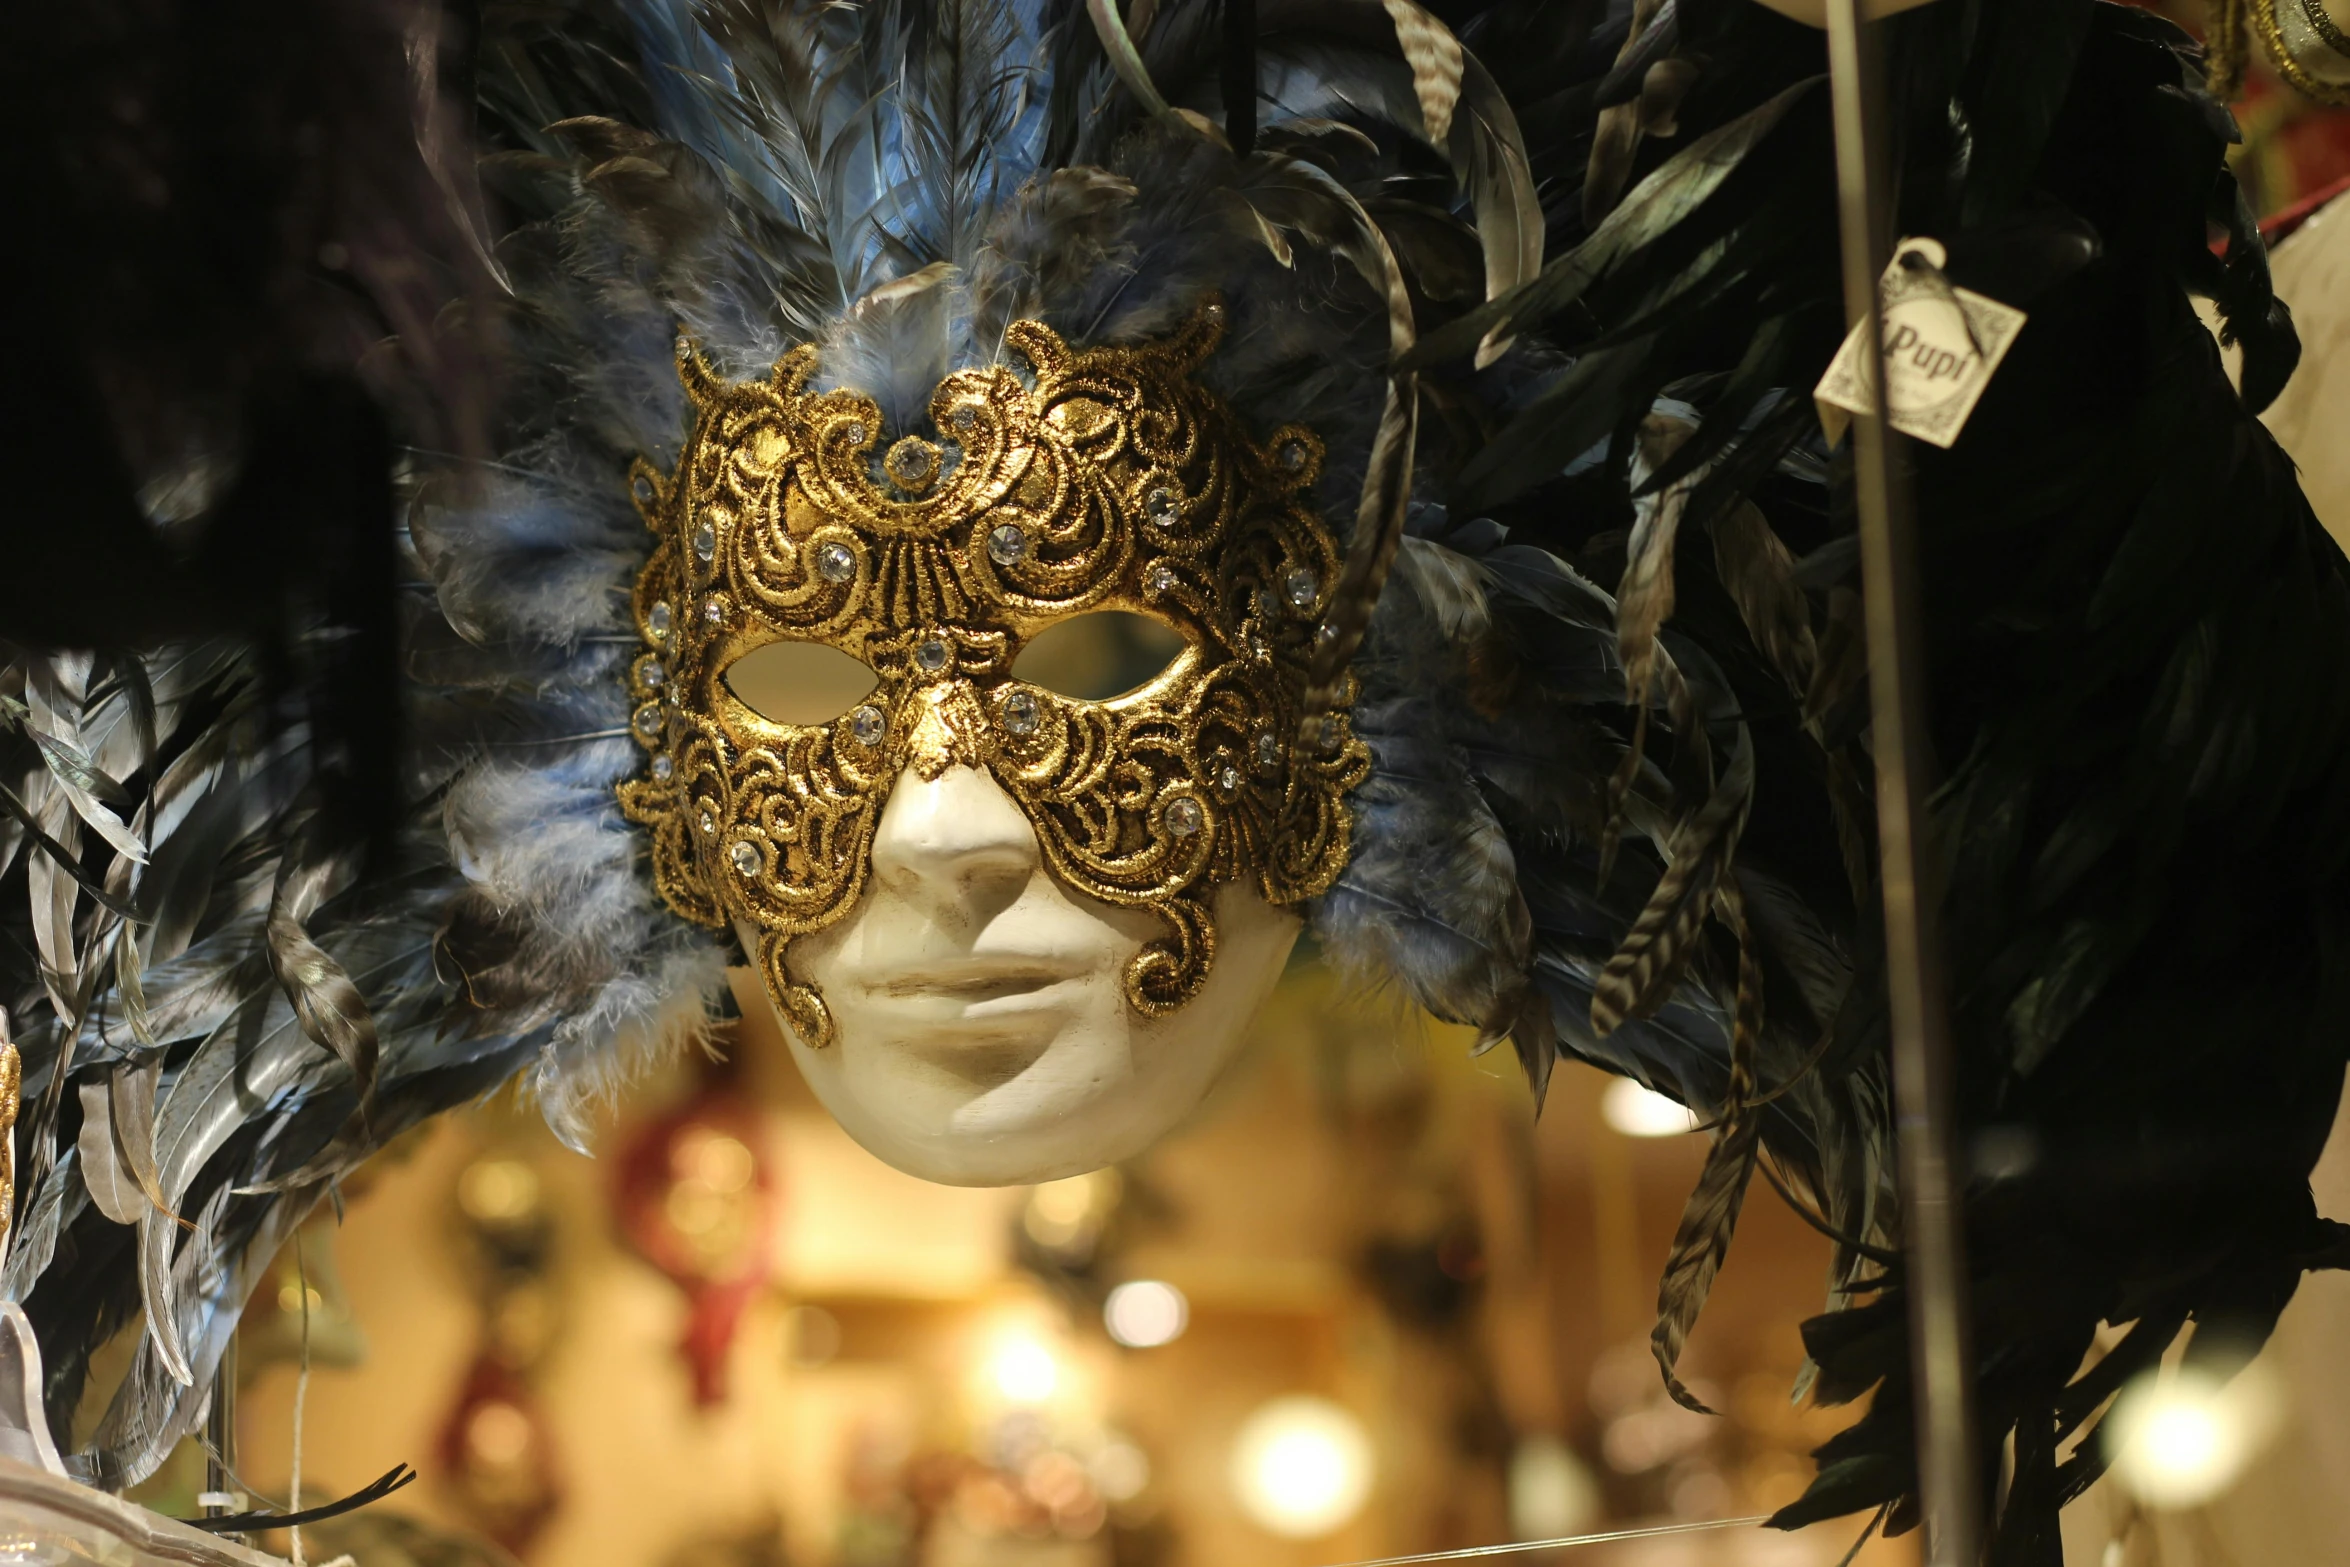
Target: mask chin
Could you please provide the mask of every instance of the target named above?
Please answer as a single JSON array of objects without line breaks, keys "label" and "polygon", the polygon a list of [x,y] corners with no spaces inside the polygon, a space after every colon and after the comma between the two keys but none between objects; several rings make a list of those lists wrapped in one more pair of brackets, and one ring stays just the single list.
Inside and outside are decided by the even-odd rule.
[{"label": "mask chin", "polygon": [[[905,947],[913,923],[892,917],[896,895],[881,877],[842,922],[791,946],[792,973],[821,987],[833,1011],[834,1041],[814,1049],[777,1013],[792,1054],[818,1099],[852,1137],[876,1157],[910,1175],[947,1185],[1022,1185],[1080,1173],[1137,1156],[1190,1117],[1245,1040],[1250,1021],[1281,974],[1302,922],[1242,883],[1223,884],[1213,898],[1220,936],[1215,961],[1199,994],[1165,1016],[1145,1017],[1125,999],[1123,968],[1159,928],[1149,916],[1072,891],[1040,871],[1041,886],[1014,900],[975,934],[973,952],[1016,952],[1044,963],[956,997],[914,995],[889,980],[933,961],[935,954]],[[742,928],[746,947],[756,948],[757,930]]]}]

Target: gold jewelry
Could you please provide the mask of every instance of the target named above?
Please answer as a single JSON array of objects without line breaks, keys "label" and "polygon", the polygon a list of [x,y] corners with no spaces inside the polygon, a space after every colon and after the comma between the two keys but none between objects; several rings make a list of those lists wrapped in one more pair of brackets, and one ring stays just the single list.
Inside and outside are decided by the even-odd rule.
[{"label": "gold jewelry", "polygon": [[[772,996],[811,1047],[830,1042],[831,1018],[815,988],[787,972],[787,942],[843,918],[864,887],[875,829],[892,785],[906,767],[931,780],[956,763],[989,771],[1032,821],[1047,864],[1074,888],[1112,903],[1151,908],[1169,928],[1128,964],[1125,993],[1141,1013],[1163,1015],[1198,994],[1215,953],[1209,889],[1246,877],[1276,906],[1319,896],[1345,867],[1352,823],[1343,797],[1368,773],[1369,753],[1338,711],[1313,750],[1297,744],[1305,672],[1338,563],[1337,543],[1310,501],[1324,452],[1312,431],[1286,426],[1258,447],[1223,402],[1191,378],[1223,333],[1223,306],[1211,298],[1172,337],[1140,346],[1073,350],[1040,322],[1016,321],[1004,335],[1032,375],[999,366],[949,374],[928,403],[938,438],[907,431],[885,444],[879,405],[855,391],[807,392],[818,353],[795,348],[762,381],[726,383],[682,337],[678,369],[698,416],[674,476],[637,462],[631,488],[658,542],[636,585],[634,610],[648,650],[633,663],[634,733],[649,755],[647,772],[618,786],[625,814],[652,829],[654,882],[670,908],[705,926],[745,918],[763,929],[757,963]],[[1163,672],[1134,692],[1102,703],[1070,699],[1011,678],[1024,643],[1057,621],[1097,608],[1139,611],[1171,625],[1188,645]],[[734,696],[725,671],[751,649],[784,639],[825,642],[866,662],[880,682],[863,703],[826,725],[773,723]]]},{"label": "gold jewelry", "polygon": [[[2284,80],[2312,99],[2336,106],[2350,104],[2350,40],[2329,13],[2324,0],[2292,0],[2298,26],[2290,27],[2278,14],[2277,0],[2257,0],[2252,9],[2253,21]],[[2327,68],[2323,75],[2317,67],[2322,63]]]},{"label": "gold jewelry", "polygon": [[2317,38],[2334,52],[2350,60],[2350,38],[2333,18],[2326,7],[2325,0],[2298,0],[2302,18]]},{"label": "gold jewelry", "polygon": [[[2289,24],[2279,13],[2279,0],[2214,0],[2207,46],[2209,87],[2224,101],[2232,101],[2240,90],[2249,53],[2248,33],[2257,33],[2283,80],[2305,95],[2332,105],[2350,104],[2350,38],[2333,19],[2324,0],[2287,0],[2295,21]],[[2320,55],[2332,55],[2322,75],[2318,69]]]}]

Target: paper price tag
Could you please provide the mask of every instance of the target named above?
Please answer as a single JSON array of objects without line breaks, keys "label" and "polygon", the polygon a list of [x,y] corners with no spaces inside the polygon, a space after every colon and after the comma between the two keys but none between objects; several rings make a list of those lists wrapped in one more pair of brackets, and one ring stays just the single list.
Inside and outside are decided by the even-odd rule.
[{"label": "paper price tag", "polygon": [[[1891,425],[1901,432],[1946,449],[1954,443],[2027,317],[2025,312],[1969,290],[1951,287],[1941,273],[1948,253],[1932,239],[1904,239],[1880,283]],[[1841,440],[1853,414],[1873,411],[1872,380],[1865,375],[1860,324],[1855,324],[1813,394],[1829,441]]]}]

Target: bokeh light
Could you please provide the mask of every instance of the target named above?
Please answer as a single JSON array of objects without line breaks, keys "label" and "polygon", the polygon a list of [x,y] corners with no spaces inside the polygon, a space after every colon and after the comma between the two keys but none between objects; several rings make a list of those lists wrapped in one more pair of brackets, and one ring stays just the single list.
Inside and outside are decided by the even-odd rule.
[{"label": "bokeh light", "polygon": [[2253,1366],[2229,1379],[2195,1367],[2145,1373],[2125,1388],[2105,1426],[2115,1480],[2146,1506],[2168,1509],[2195,1508],[2227,1491],[2273,1432],[2277,1414],[2275,1387],[2263,1367]]},{"label": "bokeh light", "polygon": [[1695,1130],[1699,1119],[1684,1106],[1627,1078],[1618,1078],[1609,1085],[1602,1098],[1602,1115],[1609,1127],[1623,1135],[1646,1138],[1679,1135]]},{"label": "bokeh light", "polygon": [[1373,1475],[1372,1445],[1360,1422],[1347,1409],[1322,1398],[1290,1395],[1261,1405],[1242,1426],[1233,1448],[1231,1478],[1236,1496],[1247,1516],[1269,1532],[1291,1538],[1310,1538],[1328,1534],[1353,1519],[1369,1496]]},{"label": "bokeh light", "polygon": [[997,1346],[989,1362],[989,1378],[1005,1399],[1018,1404],[1036,1404],[1049,1400],[1060,1383],[1060,1365],[1051,1350],[1033,1338],[1016,1337],[1007,1339]]},{"label": "bokeh light", "polygon": [[1188,1323],[1188,1300],[1179,1288],[1159,1280],[1133,1280],[1114,1287],[1104,1300],[1103,1315],[1105,1328],[1115,1342],[1131,1348],[1149,1348],[1169,1343],[1182,1335]]},{"label": "bokeh light", "polygon": [[1088,1461],[1087,1468],[1097,1490],[1112,1503],[1128,1502],[1141,1495],[1150,1483],[1151,1469],[1147,1455],[1137,1446],[1125,1440],[1112,1440],[1098,1449]]},{"label": "bokeh light", "polygon": [[1596,1478],[1566,1443],[1555,1435],[1534,1435],[1519,1442],[1511,1455],[1507,1472],[1507,1497],[1512,1533],[1520,1541],[1562,1538],[1584,1531],[1600,1515],[1603,1499]]},{"label": "bokeh light", "polygon": [[1082,1175],[1039,1184],[1032,1189],[1022,1212],[1022,1226],[1030,1240],[1049,1252],[1089,1251],[1107,1215],[1117,1206],[1122,1190],[1122,1178],[1116,1168],[1107,1168]]}]

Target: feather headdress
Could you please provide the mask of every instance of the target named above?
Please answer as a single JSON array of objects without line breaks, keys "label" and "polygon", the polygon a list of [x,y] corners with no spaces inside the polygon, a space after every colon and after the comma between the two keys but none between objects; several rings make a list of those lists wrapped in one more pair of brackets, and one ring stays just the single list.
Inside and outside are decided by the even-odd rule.
[{"label": "feather headdress", "polygon": [[[1446,224],[1455,167],[1498,237],[1472,266],[1498,295],[1539,264],[1541,217],[1508,108],[1442,26],[1410,6],[1298,7],[1296,48],[1263,51],[1296,102],[1266,110],[1235,152],[1208,97],[1197,107],[1132,96],[1150,70],[1115,20],[991,3],[774,6],[727,0],[507,15],[491,7],[474,51],[483,103],[501,144],[484,169],[514,219],[496,251],[509,353],[494,463],[414,453],[400,535],[398,791],[411,805],[396,842],[369,854],[321,799],[336,753],[314,726],[284,723],[260,649],[226,637],[134,653],[26,655],[8,664],[10,821],[0,848],[23,955],[6,995],[26,1064],[23,1189],[1,1290],[26,1303],[43,1336],[54,1413],[72,1407],[95,1345],[143,1311],[141,1347],[77,1468],[108,1485],[145,1475],[195,1423],[254,1270],[342,1173],[414,1121],[523,1074],[560,1130],[716,1005],[731,948],[661,909],[612,790],[636,762],[627,734],[628,590],[647,546],[623,477],[632,458],[672,459],[686,424],[669,346],[682,326],[733,374],[760,372],[791,344],[819,343],[827,376],[911,420],[946,370],[1002,358],[1005,326],[1028,316],[1085,343],[1161,335],[1211,288],[1229,299],[1234,328],[1210,375],[1244,417],[1310,418],[1331,446],[1332,493],[1372,492],[1390,552],[1409,492],[1408,396],[1365,397],[1410,341],[1405,275],[1357,195],[1407,167],[1448,187],[1427,213]],[[1171,10],[1144,40],[1150,54],[1215,55],[1198,16]]]},{"label": "feather headdress", "polygon": [[[54,1412],[72,1407],[91,1347],[143,1306],[140,1354],[79,1465],[109,1483],[142,1475],[191,1424],[253,1270],[340,1174],[405,1125],[523,1073],[560,1124],[705,1014],[730,953],[660,909],[611,790],[635,764],[622,671],[636,641],[626,594],[648,544],[624,485],[631,460],[673,461],[686,424],[670,346],[682,327],[725,374],[752,376],[798,343],[905,424],[946,370],[997,361],[1008,321],[1038,317],[1077,345],[1149,338],[1215,288],[1232,322],[1205,374],[1246,422],[1308,422],[1329,442],[1322,505],[1353,528],[1316,691],[1358,678],[1355,727],[1373,749],[1349,867],[1311,916],[1326,953],[1518,1053],[1538,1098],[1562,1053],[1635,1078],[1703,1112],[1715,1139],[1663,1277],[1654,1346],[1668,1385],[1758,1171],[1837,1241],[1829,1311],[1808,1330],[1819,1397],[1879,1395],[1784,1521],[1890,1505],[1901,1523],[1914,1493],[1854,548],[1840,470],[1806,396],[1841,334],[1819,38],[1743,0],[1578,3],[585,0],[485,11],[477,52],[511,360],[494,463],[413,455],[401,549],[405,824],[395,851],[365,859],[316,807],[317,736],[277,721],[255,652],[233,641],[10,662],[2,900],[22,955],[5,974],[26,1065],[25,1181],[0,1294],[26,1301],[44,1339]],[[2305,1185],[2343,1074],[2330,957],[2349,926],[2350,709],[2325,695],[2350,619],[2343,569],[2249,412],[2290,373],[2291,334],[2219,156],[2227,127],[2181,37],[2140,13],[2087,0],[1951,0],[1893,28],[1905,228],[1945,239],[1951,280],[2029,309],[2033,320],[1955,451],[1921,456],[1944,865],[1966,1124],[1989,1150],[1968,1176],[1987,1452],[2014,1439],[1999,1560],[2048,1560],[2056,1505],[2095,1475],[2097,1444],[2057,1449],[2190,1318],[2266,1331],[2301,1268],[2338,1260]],[[2248,354],[2239,400],[2185,293],[2212,295]],[[2139,1324],[2097,1371],[2074,1377],[2100,1321]]]}]

